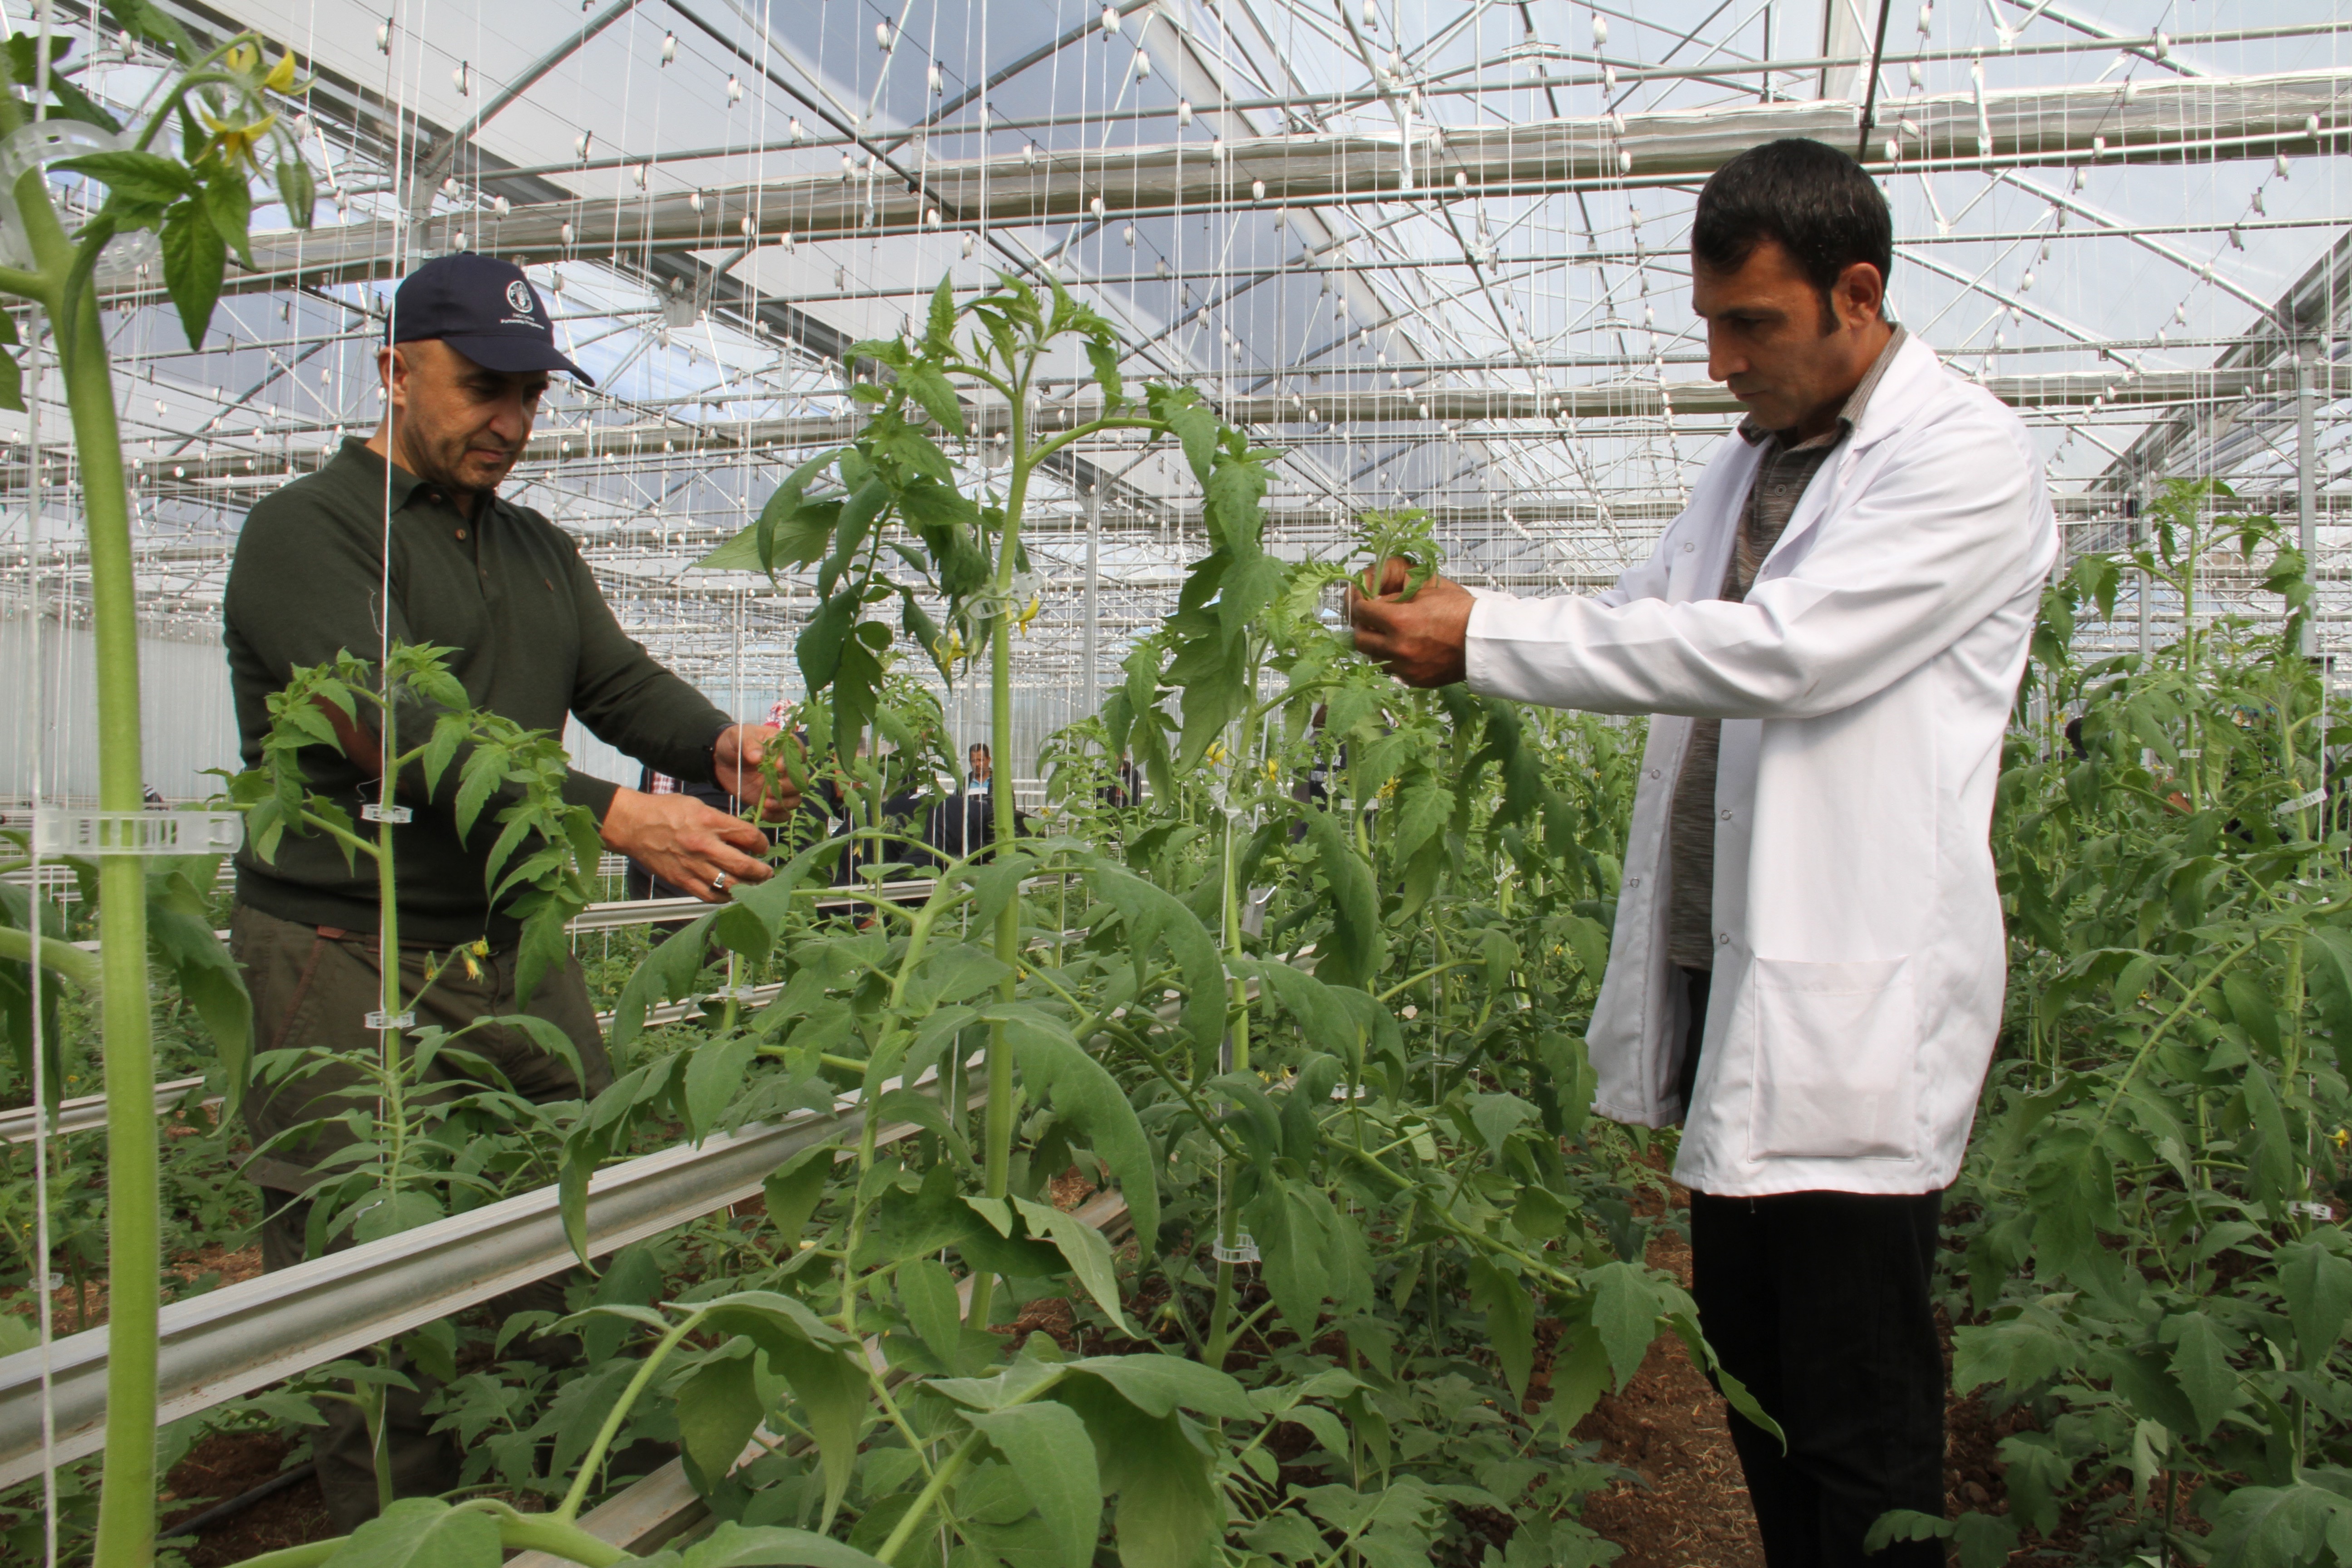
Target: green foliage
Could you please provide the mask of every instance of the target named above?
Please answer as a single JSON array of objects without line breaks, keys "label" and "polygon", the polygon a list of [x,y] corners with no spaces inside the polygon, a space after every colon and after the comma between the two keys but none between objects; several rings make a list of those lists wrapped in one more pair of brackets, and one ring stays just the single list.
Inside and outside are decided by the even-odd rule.
[{"label": "green foliage", "polygon": [[[2324,725],[2323,692],[2296,645],[2309,594],[2302,560],[2272,518],[2221,513],[2227,489],[2210,481],[2165,485],[2129,552],[2078,559],[2047,593],[2028,689],[2045,715],[2011,742],[1993,837],[2012,940],[2010,1026],[1955,1202],[1966,1258],[1955,1288],[1955,1383],[2027,1411],[2029,1427],[2006,1439],[2010,1534],[1959,1521],[1962,1557],[2000,1561],[2020,1525],[2047,1535],[2070,1516],[2109,1552],[2181,1552],[2217,1563],[2346,1562],[2352,1404],[2340,1343],[2352,1302],[2352,1245],[2333,1220],[2351,1193],[2340,1162],[2347,1120],[2345,974],[2352,902],[2334,761],[2352,731]],[[2119,589],[2147,581],[2185,612],[2179,635],[2148,653],[2085,660],[2073,651],[2085,623],[2113,619]],[[2197,592],[2221,566],[2281,600],[2290,618],[2267,625],[2201,613]],[[2058,729],[2077,711],[2084,755],[2074,755]],[[2207,1537],[2180,1504],[2192,1484]]]},{"label": "green foliage", "polygon": [[[1581,1030],[1605,962],[1639,730],[1397,687],[1326,635],[1311,608],[1333,568],[1276,560],[1260,538],[1267,459],[1189,389],[1127,384],[1108,327],[1061,291],[1006,278],[961,302],[943,285],[918,340],[859,345],[866,429],[792,475],[714,566],[809,569],[824,597],[798,651],[813,693],[769,766],[852,817],[849,836],[779,846],[776,873],[650,950],[614,993],[617,1082],[574,1115],[512,1097],[464,1032],[415,1031],[376,1060],[346,1060],[373,1103],[340,1120],[352,1143],[315,1190],[319,1233],[379,1234],[553,1175],[577,1245],[588,1180],[610,1160],[861,1096],[868,1116],[769,1175],[761,1209],[625,1251],[571,1300],[589,1364],[556,1373],[514,1353],[548,1319],[413,1338],[404,1353],[445,1380],[432,1410],[467,1447],[465,1485],[551,1502],[530,1516],[487,1497],[401,1510],[338,1561],[471,1560],[520,1546],[560,1551],[618,1451],[640,1438],[675,1442],[722,1525],[664,1567],[778,1561],[842,1568],[1093,1563],[1187,1568],[1238,1556],[1300,1568],[1475,1560],[1474,1510],[1514,1521],[1497,1568],[1602,1563],[1614,1552],[1572,1518],[1579,1498],[1618,1477],[1569,1430],[1664,1331],[1698,1344],[1686,1296],[1644,1265],[1630,1141],[1593,1122]],[[914,854],[879,803],[948,766],[938,700],[892,668],[906,638],[958,675],[985,648],[999,673],[1037,595],[1020,542],[1028,483],[1071,437],[1110,422],[1180,449],[1202,494],[1211,542],[1167,625],[1131,651],[1099,723],[1054,742],[1061,813],[940,865],[924,898],[834,914],[814,897],[852,848],[858,887]],[[588,892],[593,848],[562,810],[551,743],[473,712],[430,649],[399,650],[383,671],[348,658],[299,675],[275,703],[262,765],[235,785],[265,856],[289,832],[330,833],[357,864],[384,844],[306,785],[302,753],[392,733],[400,795],[496,835],[491,891],[554,924]],[[1025,393],[1041,356],[1076,345],[1095,371],[1101,417],[1048,432]],[[317,1387],[363,1402],[400,1373],[360,1362],[322,1370]],[[1368,519],[1375,546],[1439,559],[1423,518]],[[1073,1172],[1100,1189],[1088,1216],[1125,1212],[1108,1235],[1055,1203]],[[2339,1310],[2336,1275],[2307,1264],[2310,1332]],[[1002,477],[963,488],[991,435],[1008,419]],[[321,1066],[271,1052],[257,1067],[271,1081]],[[655,1006],[700,999],[699,1016],[652,1028]],[[1111,770],[1130,747],[1151,787]]]}]

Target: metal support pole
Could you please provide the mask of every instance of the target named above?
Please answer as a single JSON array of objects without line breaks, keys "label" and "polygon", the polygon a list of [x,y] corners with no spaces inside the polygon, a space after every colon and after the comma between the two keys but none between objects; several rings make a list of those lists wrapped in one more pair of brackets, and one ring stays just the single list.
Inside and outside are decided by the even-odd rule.
[{"label": "metal support pole", "polygon": [[1091,714],[1100,710],[1100,695],[1097,668],[1099,606],[1099,547],[1102,498],[1098,481],[1088,487],[1087,503],[1087,544],[1082,664],[1085,713]]},{"label": "metal support pole", "polygon": [[[2296,470],[2298,514],[2298,545],[2303,555],[2306,573],[2315,579],[2317,572],[2315,554],[2315,396],[2311,371],[2317,348],[2307,344],[2296,349],[2297,426]],[[2315,626],[2307,616],[2301,629],[2300,652],[2307,658],[2315,651]]]}]

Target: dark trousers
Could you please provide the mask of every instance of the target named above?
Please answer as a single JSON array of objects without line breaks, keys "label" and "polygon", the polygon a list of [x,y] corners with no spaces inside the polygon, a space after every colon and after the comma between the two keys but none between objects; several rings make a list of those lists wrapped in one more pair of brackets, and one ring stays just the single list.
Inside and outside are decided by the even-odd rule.
[{"label": "dark trousers", "polygon": [[[1893,1508],[1943,1516],[1946,1378],[1931,1300],[1942,1194],[1891,1195],[1813,1191],[1752,1198],[1693,1194],[1690,1215],[1694,1294],[1703,1331],[1722,1363],[1784,1430],[1787,1448],[1735,1411],[1728,1417],[1770,1568],[1943,1568],[1943,1542],[1902,1542],[1866,1558],[1862,1544],[1873,1521]],[[1705,975],[1700,975],[1685,1066],[1695,1064],[1704,1014]]]},{"label": "dark trousers", "polygon": [[[257,1050],[374,1051],[379,1041],[364,1016],[381,1006],[382,956],[372,934],[319,931],[240,906],[231,915],[231,946],[252,996]],[[264,1197],[263,1264],[270,1271],[304,1261],[310,1205],[299,1196],[318,1178],[319,1161],[354,1140],[340,1122],[283,1139],[305,1124],[373,1100],[358,1075],[338,1063],[316,1073],[258,1085],[246,1097],[245,1116],[254,1146],[278,1140],[246,1167]],[[466,1037],[457,1046],[489,1061],[518,1094],[541,1104],[593,1096],[612,1083],[612,1074],[580,964],[571,960],[542,976],[526,1010],[562,1027],[579,1054],[587,1081],[519,1031],[488,1028]],[[418,1391],[391,1390],[387,1398],[385,1439],[396,1496],[434,1495],[458,1485],[458,1450],[422,1408],[436,1386],[414,1366],[404,1366]],[[377,1514],[373,1450],[362,1414],[347,1401],[319,1402],[325,1426],[312,1436],[324,1501],[338,1528],[347,1533]],[[419,1022],[457,1029],[480,1016],[516,1015],[515,949],[508,946],[477,960],[473,975],[460,963],[448,966],[414,1005]],[[563,1310],[564,1277],[521,1288],[489,1303],[501,1317],[526,1310]],[[424,983],[428,954],[404,945],[398,955],[404,995],[415,995]],[[430,1066],[426,1093],[461,1093],[467,1082],[446,1057]],[[525,1346],[523,1352],[546,1361],[576,1352],[575,1342],[560,1337]],[[348,1226],[326,1240],[328,1252],[355,1245]]]}]

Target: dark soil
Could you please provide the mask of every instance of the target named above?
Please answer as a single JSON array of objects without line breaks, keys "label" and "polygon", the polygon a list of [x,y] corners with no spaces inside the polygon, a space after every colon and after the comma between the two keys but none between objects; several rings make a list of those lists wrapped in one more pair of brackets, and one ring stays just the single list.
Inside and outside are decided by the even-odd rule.
[{"label": "dark soil", "polygon": [[[1691,1362],[1681,1340],[1669,1336],[1654,1345],[1640,1373],[1624,1389],[1605,1397],[1577,1428],[1575,1436],[1602,1444],[1601,1458],[1636,1471],[1639,1479],[1617,1484],[1586,1500],[1581,1517],[1589,1528],[1624,1549],[1614,1568],[1762,1568],[1762,1552],[1721,1399]],[[1652,1237],[1647,1261],[1689,1284],[1689,1248],[1681,1236],[1668,1229]],[[1675,1188],[1675,1207],[1687,1207],[1687,1195]]]},{"label": "dark soil", "polygon": [[[1669,1337],[1654,1346],[1639,1375],[1622,1391],[1606,1397],[1576,1430],[1578,1437],[1602,1443],[1602,1458],[1637,1471],[1639,1480],[1621,1483],[1587,1501],[1582,1517],[1598,1533],[1625,1549],[1616,1568],[1762,1568],[1761,1548],[1721,1400],[1689,1359],[1680,1341]],[[1948,1401],[1947,1511],[2007,1512],[1999,1441],[2032,1426],[2020,1409],[1998,1414],[1973,1394]],[[1689,1285],[1689,1250],[1681,1235],[1664,1230],[1649,1243],[1648,1261]],[[2069,1512],[2051,1542],[2026,1531],[2019,1560],[2032,1556],[2036,1545],[2080,1550],[2079,1509]],[[1951,1326],[1938,1318],[1948,1371]],[[1673,1206],[1686,1210],[1687,1194],[1675,1187]],[[1657,1218],[1654,1202],[1636,1205]]]},{"label": "dark soil", "polygon": [[[252,1279],[262,1271],[260,1248],[257,1242],[232,1251],[215,1242],[164,1266],[166,1300],[174,1300],[174,1289],[203,1286],[210,1289]],[[86,1279],[79,1290],[69,1284],[53,1293],[52,1332],[58,1338],[105,1323],[108,1317],[107,1289],[103,1275]],[[37,1315],[36,1300],[29,1286],[0,1294],[0,1310],[11,1310],[31,1321]]]},{"label": "dark soil", "polygon": [[[296,1443],[277,1433],[213,1434],[201,1440],[166,1477],[163,1535],[169,1536],[172,1526],[262,1484],[283,1469]],[[190,1568],[225,1568],[258,1553],[329,1539],[336,1533],[314,1479],[307,1479],[260,1501],[194,1539],[184,1549]]]}]

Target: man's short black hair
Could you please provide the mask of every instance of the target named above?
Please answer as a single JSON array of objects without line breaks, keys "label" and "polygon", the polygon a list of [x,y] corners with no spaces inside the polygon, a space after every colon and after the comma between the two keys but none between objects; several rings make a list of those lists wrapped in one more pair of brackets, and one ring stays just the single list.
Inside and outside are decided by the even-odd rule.
[{"label": "man's short black hair", "polygon": [[1833,330],[1836,319],[1829,300],[1844,268],[1857,262],[1875,266],[1884,283],[1892,268],[1892,219],[1885,195],[1858,162],[1840,150],[1809,139],[1790,138],[1752,147],[1727,162],[1707,180],[1698,198],[1690,243],[1695,264],[1718,273],[1738,272],[1761,241],[1769,238],[1780,244],[1822,297],[1825,331]]}]

